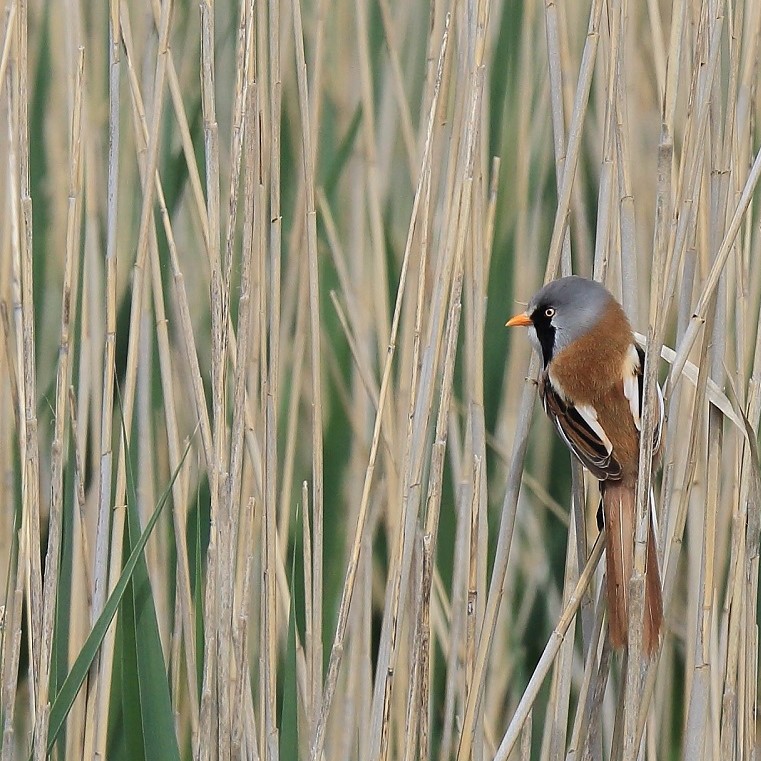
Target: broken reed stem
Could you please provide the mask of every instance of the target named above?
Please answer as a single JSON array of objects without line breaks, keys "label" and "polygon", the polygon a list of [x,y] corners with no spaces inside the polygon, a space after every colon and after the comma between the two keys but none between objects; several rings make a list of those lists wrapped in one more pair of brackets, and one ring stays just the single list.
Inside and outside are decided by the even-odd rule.
[{"label": "broken reed stem", "polygon": [[309,295],[309,322],[312,406],[312,521],[313,537],[312,560],[312,638],[310,642],[313,694],[311,699],[314,713],[310,734],[316,731],[316,716],[320,713],[321,691],[314,686],[322,683],[323,661],[322,627],[323,617],[323,416],[321,371],[322,367],[320,306],[317,243],[317,218],[315,202],[315,153],[318,145],[313,141],[309,89],[306,66],[300,0],[293,0],[293,17],[297,80],[301,120],[303,175],[306,202],[305,209],[305,221]]}]

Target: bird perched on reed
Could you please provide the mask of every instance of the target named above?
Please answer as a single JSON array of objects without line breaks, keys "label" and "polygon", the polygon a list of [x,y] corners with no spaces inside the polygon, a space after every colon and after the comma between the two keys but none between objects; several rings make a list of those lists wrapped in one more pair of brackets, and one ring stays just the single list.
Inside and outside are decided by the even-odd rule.
[{"label": "bird perched on reed", "polygon": [[[545,411],[564,442],[581,462],[600,482],[603,520],[607,536],[606,555],[607,594],[610,638],[614,648],[627,646],[629,623],[628,587],[633,565],[640,432],[642,415],[644,352],[635,341],[629,321],[621,305],[600,283],[576,276],[570,276],[551,282],[533,296],[525,312],[511,318],[506,326],[527,326],[531,343],[543,362],[539,383],[539,392]],[[651,500],[650,521],[647,548],[643,650],[649,657],[657,648],[663,619],[662,598]],[[658,411],[653,452],[659,449],[663,416],[663,398],[658,388]]]}]

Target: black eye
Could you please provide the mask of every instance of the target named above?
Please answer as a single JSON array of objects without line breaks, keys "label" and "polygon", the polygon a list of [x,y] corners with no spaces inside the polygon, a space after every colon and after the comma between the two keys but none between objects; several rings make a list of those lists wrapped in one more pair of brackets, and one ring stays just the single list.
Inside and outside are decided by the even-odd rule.
[{"label": "black eye", "polygon": [[546,308],[544,313],[547,318],[551,318],[555,315],[556,311],[554,307],[550,307]]}]

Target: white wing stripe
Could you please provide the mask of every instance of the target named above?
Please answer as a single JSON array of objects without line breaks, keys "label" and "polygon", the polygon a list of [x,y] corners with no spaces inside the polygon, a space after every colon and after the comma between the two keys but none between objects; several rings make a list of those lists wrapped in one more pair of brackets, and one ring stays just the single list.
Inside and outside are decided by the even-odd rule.
[{"label": "white wing stripe", "polygon": [[656,384],[656,395],[658,400],[659,410],[659,415],[657,420],[655,429],[654,452],[658,451],[660,447],[665,414],[664,405],[664,400],[662,390],[659,385]]},{"label": "white wing stripe", "polygon": [[579,414],[591,429],[595,432],[602,442],[607,450],[608,454],[612,454],[613,446],[599,422],[596,410],[590,405],[582,405],[576,404],[575,408]]},{"label": "white wing stripe", "polygon": [[640,368],[640,362],[638,353],[634,344],[632,344],[624,361],[622,368],[623,388],[624,394],[628,401],[634,423],[638,431],[641,430],[641,418],[639,385],[638,372]]}]

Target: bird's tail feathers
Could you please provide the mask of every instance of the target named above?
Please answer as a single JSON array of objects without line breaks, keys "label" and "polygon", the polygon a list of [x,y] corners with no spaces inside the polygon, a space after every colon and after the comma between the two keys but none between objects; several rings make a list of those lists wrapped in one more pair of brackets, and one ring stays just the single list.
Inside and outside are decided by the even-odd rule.
[{"label": "bird's tail feathers", "polygon": [[[603,482],[602,487],[602,497],[605,528],[607,536],[606,563],[607,592],[610,638],[614,647],[621,648],[628,645],[629,615],[628,590],[633,564],[636,505],[636,489],[630,485],[619,482]],[[662,596],[653,519],[651,514],[648,539],[645,588],[645,611],[643,641],[644,652],[649,657],[657,649],[663,618]]]}]

